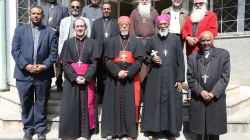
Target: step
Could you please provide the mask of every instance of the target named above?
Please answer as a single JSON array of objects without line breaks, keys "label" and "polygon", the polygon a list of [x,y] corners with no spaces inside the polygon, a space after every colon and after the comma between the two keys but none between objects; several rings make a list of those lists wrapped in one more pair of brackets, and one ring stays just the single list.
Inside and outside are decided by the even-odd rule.
[{"label": "step", "polygon": [[229,97],[236,94],[240,93],[240,86],[239,85],[229,84],[226,90],[226,94],[228,98]]},{"label": "step", "polygon": [[228,128],[228,132],[250,132],[250,106],[247,106],[245,107],[233,115],[232,116],[228,116],[227,119],[228,123],[227,128]]},{"label": "step", "polygon": [[241,93],[237,94],[227,97],[226,103],[227,109],[227,114],[228,116],[232,115],[246,106],[249,105],[250,99],[250,92],[248,93]]},{"label": "step", "polygon": [[[4,106],[10,109],[19,113],[21,112],[20,100],[18,94],[17,92],[16,94],[16,92],[12,90],[12,91],[5,92],[1,92],[0,95],[0,105]],[[50,108],[50,106],[60,106],[61,99],[60,101],[60,99],[56,100],[55,101],[55,97],[54,100],[48,100],[48,108]],[[60,107],[54,107],[52,108],[56,108],[52,110],[56,110],[58,113],[58,108]],[[51,91],[52,95],[56,94],[60,94],[57,92],[52,92]]]}]

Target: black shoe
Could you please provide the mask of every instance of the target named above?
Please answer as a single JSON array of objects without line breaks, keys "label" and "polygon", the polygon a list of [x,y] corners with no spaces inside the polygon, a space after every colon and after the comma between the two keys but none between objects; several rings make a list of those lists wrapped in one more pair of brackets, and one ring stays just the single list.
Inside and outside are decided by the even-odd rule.
[{"label": "black shoe", "polygon": [[46,136],[43,132],[42,134],[38,134],[38,140],[46,140]]},{"label": "black shoe", "polygon": [[29,134],[25,134],[23,137],[23,140],[32,140],[33,135]]},{"label": "black shoe", "polygon": [[61,86],[57,86],[57,91],[62,91],[63,89],[63,87]]}]

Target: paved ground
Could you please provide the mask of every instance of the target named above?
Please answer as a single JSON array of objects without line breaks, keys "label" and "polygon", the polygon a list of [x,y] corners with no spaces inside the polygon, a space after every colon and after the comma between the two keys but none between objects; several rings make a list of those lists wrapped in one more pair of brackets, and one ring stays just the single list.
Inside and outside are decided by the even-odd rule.
[{"label": "paved ground", "polygon": [[[22,140],[23,134],[23,132],[22,131],[6,130],[0,130],[0,140]],[[222,135],[220,140],[250,140],[250,133],[227,133],[229,134]],[[195,140],[195,139],[194,135],[190,134],[191,133],[185,134],[181,133],[180,137],[176,139],[179,140]],[[58,134],[57,132],[49,132],[47,135],[47,140],[61,140],[57,138]],[[91,140],[105,140],[101,138],[100,135],[94,135],[96,136],[92,136]],[[138,140],[147,140],[147,138],[142,135],[144,134],[140,134]],[[33,138],[33,140],[36,140],[37,138],[36,134]],[[77,140],[84,140],[81,138]]]}]

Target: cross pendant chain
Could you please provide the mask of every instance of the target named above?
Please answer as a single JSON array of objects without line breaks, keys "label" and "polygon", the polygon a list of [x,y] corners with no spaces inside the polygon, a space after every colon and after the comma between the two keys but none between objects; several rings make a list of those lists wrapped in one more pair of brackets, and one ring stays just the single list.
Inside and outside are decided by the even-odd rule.
[{"label": "cross pendant chain", "polygon": [[206,70],[205,72],[205,70],[204,66],[205,68],[204,64],[203,67],[204,75],[202,76],[203,82],[203,83],[207,83],[207,81],[209,78],[209,76],[207,74],[208,68],[209,70],[210,62],[212,61],[210,61]]},{"label": "cross pendant chain", "polygon": [[[79,48],[80,48],[80,50],[78,49],[78,45],[76,39],[75,38],[76,50],[77,50],[77,54],[79,59],[77,63],[79,68],[81,67],[81,65],[83,62],[81,60],[82,59],[83,50],[85,45],[85,41],[83,42],[83,45],[81,46],[81,43],[80,43],[80,47]],[[80,47],[81,47],[81,48]]]},{"label": "cross pendant chain", "polygon": [[109,20],[108,27],[106,27],[106,25],[103,19],[103,22],[105,30],[105,35],[104,33],[105,38],[108,38],[109,35],[108,32],[110,25],[111,20],[110,22]]}]

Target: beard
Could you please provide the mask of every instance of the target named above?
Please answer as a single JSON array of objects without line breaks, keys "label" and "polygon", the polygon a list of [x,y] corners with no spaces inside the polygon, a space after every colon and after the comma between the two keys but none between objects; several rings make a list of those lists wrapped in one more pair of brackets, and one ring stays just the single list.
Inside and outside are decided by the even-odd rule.
[{"label": "beard", "polygon": [[138,7],[138,11],[140,15],[144,18],[150,18],[150,13],[151,3],[150,2],[146,5],[142,5],[144,4],[139,3]]},{"label": "beard", "polygon": [[75,17],[79,16],[79,12],[75,11],[73,11],[72,10],[71,15]]},{"label": "beard", "polygon": [[128,35],[128,31],[121,31],[121,35],[123,36],[127,36]]},{"label": "beard", "polygon": [[197,7],[193,7],[193,10],[190,17],[192,22],[195,23],[200,22],[205,16],[207,10],[206,5],[205,3],[204,5],[200,7],[200,9],[195,8]]},{"label": "beard", "polygon": [[162,37],[166,37],[167,36],[169,32],[167,28],[164,28],[159,30],[159,35]]}]

